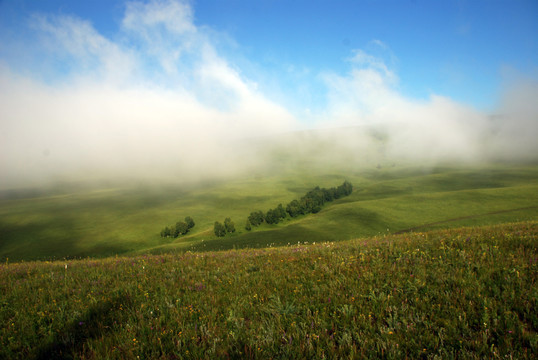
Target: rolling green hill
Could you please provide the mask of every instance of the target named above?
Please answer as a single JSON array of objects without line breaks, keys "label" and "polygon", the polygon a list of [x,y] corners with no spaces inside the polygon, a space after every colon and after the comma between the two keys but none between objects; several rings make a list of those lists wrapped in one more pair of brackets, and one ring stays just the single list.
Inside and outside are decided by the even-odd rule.
[{"label": "rolling green hill", "polygon": [[[339,241],[412,229],[422,230],[470,225],[482,225],[522,220],[537,220],[538,214],[538,166],[501,164],[482,166],[447,165],[434,167],[397,165],[387,162],[377,166],[365,164],[333,165],[325,162],[320,166],[282,161],[242,176],[187,185],[124,184],[93,187],[64,187],[54,191],[4,192],[0,205],[0,258],[12,261],[72,257],[104,257],[119,254],[152,253],[277,246],[303,242]],[[248,232],[243,228],[247,217],[254,210],[267,210],[299,198],[315,186],[332,187],[348,180],[355,186],[351,196],[326,204],[319,213],[286,220],[278,225],[263,225]],[[187,216],[192,216],[197,224],[190,233],[177,239],[161,238],[159,234],[162,228],[173,224]],[[224,238],[215,238],[212,229],[214,221],[223,221],[226,216],[235,221],[237,232]]]}]

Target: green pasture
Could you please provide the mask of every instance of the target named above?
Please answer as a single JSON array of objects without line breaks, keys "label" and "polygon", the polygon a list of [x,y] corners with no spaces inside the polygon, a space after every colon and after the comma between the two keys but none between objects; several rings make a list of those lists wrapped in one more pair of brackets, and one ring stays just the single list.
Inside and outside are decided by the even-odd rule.
[{"label": "green pasture", "polygon": [[[190,185],[176,185],[158,186],[154,184],[127,185],[57,191],[53,193],[30,192],[23,196],[4,196],[0,203],[0,259],[12,261],[72,257],[104,257],[119,254],[174,252],[188,250],[216,250],[236,248],[278,246],[303,242],[337,241],[401,231],[406,229],[423,230],[467,225],[471,226],[523,220],[537,220],[538,214],[538,166],[501,164],[477,167],[453,165],[435,167],[382,164],[378,166],[334,166],[316,167],[308,164],[301,166],[276,166],[244,176]],[[354,185],[354,192],[349,196],[327,204],[319,213],[286,220],[277,225],[263,225],[248,233],[244,228],[247,216],[254,210],[267,210],[299,198],[315,186],[332,187],[341,184],[346,179]],[[160,230],[186,217],[192,216],[197,224],[188,235],[176,239],[160,237]],[[213,222],[222,221],[229,216],[235,223],[236,233],[217,239],[213,233]]]},{"label": "green pasture", "polygon": [[[223,239],[193,237],[151,249],[155,253],[184,248],[195,250],[218,250],[247,247],[256,248],[310,242],[337,241],[379,234],[392,233],[410,229],[420,230],[492,224],[513,221],[537,219],[538,214],[538,169],[534,167],[492,167],[485,168],[453,168],[449,167],[432,169],[392,167],[366,170],[349,174],[346,178],[354,184],[354,191],[350,196],[328,204],[319,213],[287,220],[277,225],[263,225],[250,232],[241,229],[238,233]],[[340,180],[339,175],[318,176],[318,182],[328,180],[335,184]],[[302,194],[303,188],[296,188],[294,193]],[[278,204],[259,207],[265,210]],[[310,175],[311,181],[317,177]]]}]

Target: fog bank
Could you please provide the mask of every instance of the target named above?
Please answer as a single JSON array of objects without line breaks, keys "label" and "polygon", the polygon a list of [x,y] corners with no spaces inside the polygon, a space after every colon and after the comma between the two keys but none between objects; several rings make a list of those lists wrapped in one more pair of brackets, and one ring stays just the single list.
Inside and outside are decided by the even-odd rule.
[{"label": "fog bank", "polygon": [[271,168],[272,162],[295,156],[309,161],[331,163],[353,159],[358,163],[390,159],[432,163],[442,161],[480,162],[498,160],[536,160],[538,152],[538,80],[526,78],[507,81],[496,110],[484,112],[434,93],[427,99],[411,99],[400,92],[398,74],[382,60],[357,48],[348,60],[349,72],[345,74],[323,73],[328,103],[325,109],[307,116],[295,114],[259,90],[255,81],[248,78],[218,50],[220,38],[214,32],[194,24],[192,8],[186,3],[175,1],[152,1],[148,3],[128,3],[117,37],[107,37],[97,32],[90,23],[76,17],[37,14],[27,20],[33,36],[24,44],[13,34],[3,37],[2,54],[11,54],[0,59],[0,189],[30,186],[62,180],[131,179],[178,181],[195,181],[209,177],[248,174],[252,169]]}]

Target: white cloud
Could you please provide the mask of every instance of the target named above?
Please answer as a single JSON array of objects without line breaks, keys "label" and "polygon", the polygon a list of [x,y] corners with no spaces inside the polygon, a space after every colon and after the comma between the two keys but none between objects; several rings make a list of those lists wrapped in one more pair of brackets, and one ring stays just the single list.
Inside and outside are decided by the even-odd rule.
[{"label": "white cloud", "polygon": [[[128,4],[119,32],[113,37],[105,37],[88,22],[71,16],[34,15],[32,23],[37,35],[29,41],[17,43],[17,54],[24,53],[32,61],[0,61],[0,187],[18,186],[29,180],[38,181],[65,176],[179,176],[193,178],[203,175],[238,171],[246,163],[262,161],[248,157],[249,149],[237,147],[238,139],[283,132],[297,128],[298,122],[285,107],[270,100],[257,90],[257,85],[217,51],[211,32],[194,24],[192,8],[187,3],[170,0]],[[389,61],[358,48],[347,61],[351,68],[347,74],[321,73],[327,88],[327,107],[311,118],[312,126],[323,128],[382,124],[386,132],[385,155],[393,157],[435,161],[440,159],[471,160],[501,156],[507,158],[537,153],[537,82],[520,83],[504,95],[504,104],[493,121],[485,114],[436,94],[424,101],[410,99],[399,92],[394,57],[386,44],[374,39],[370,45],[383,51]],[[371,144],[367,134],[350,133],[345,136],[340,135],[322,148],[325,158],[330,159],[334,152],[350,151],[360,155]],[[302,149],[308,153],[313,146]],[[310,74],[306,72],[296,79]]]},{"label": "white cloud", "polygon": [[506,79],[506,84],[502,95],[500,107],[496,116],[490,118],[490,139],[489,148],[495,151],[499,157],[506,159],[510,159],[514,157],[526,159],[535,159],[538,152],[538,82],[537,78],[522,77],[520,73],[515,76],[505,75]]},{"label": "white cloud", "polygon": [[369,54],[360,49],[354,51],[354,56],[350,60],[356,65],[360,68],[365,68],[374,70],[377,72],[381,73],[385,81],[388,81],[395,84],[398,80],[394,72],[389,69],[383,60],[379,58]]},{"label": "white cloud", "polygon": [[68,69],[60,70],[61,82],[42,83],[39,76],[22,76],[16,69],[0,66],[1,149],[0,168],[3,186],[12,186],[28,179],[41,180],[55,177],[116,175],[127,176],[180,176],[190,178],[237,169],[236,161],[246,161],[233,145],[239,139],[255,135],[276,133],[292,129],[296,121],[287,110],[258,93],[252,83],[220,57],[207,36],[192,23],[192,11],[187,4],[175,1],[154,1],[147,4],[135,3],[128,4],[120,35],[115,39],[105,38],[88,22],[72,17],[34,16],[34,28],[41,34],[40,45],[50,48],[45,57],[67,58]]},{"label": "white cloud", "polygon": [[197,30],[193,23],[193,12],[191,8],[188,4],[177,1],[161,1],[155,0],[148,3],[138,2],[128,2],[125,16],[122,22],[123,27],[137,33],[142,34],[146,41],[150,42],[154,39],[155,33],[159,31],[160,26],[164,27],[167,34],[179,35],[196,33]]},{"label": "white cloud", "polygon": [[137,66],[136,60],[130,52],[99,34],[89,22],[69,16],[52,16],[34,15],[31,21],[31,26],[39,33],[41,41],[40,45],[46,56],[50,57],[48,61],[64,61],[67,66],[74,66],[74,69],[62,69],[67,72],[73,71],[72,76],[77,77],[89,76],[93,77],[98,76],[109,80],[126,78]]},{"label": "white cloud", "polygon": [[139,46],[139,55],[142,59],[149,55],[146,65],[150,65],[152,61],[156,61],[160,67],[165,72],[165,76],[177,76],[185,71],[185,66],[190,71],[190,67],[185,62],[186,58],[193,58],[193,61],[200,61],[201,52],[206,47],[211,47],[208,41],[193,23],[193,13],[189,5],[178,1],[152,1],[148,3],[136,2],[128,3],[122,25],[123,32],[129,36],[129,44],[135,44]]},{"label": "white cloud", "polygon": [[344,76],[336,74],[325,74],[325,79],[329,92],[329,105],[324,115],[317,118],[319,126],[357,126],[377,124],[385,128],[387,137],[385,153],[388,157],[435,161],[444,160],[472,161],[501,158],[509,159],[532,158],[538,151],[538,144],[535,140],[538,136],[538,110],[536,106],[538,97],[536,82],[525,83],[515,82],[517,86],[503,96],[504,105],[498,110],[503,116],[492,119],[490,115],[458,103],[440,95],[432,94],[428,100],[419,101],[405,97],[397,89],[397,77],[392,69],[387,66],[384,60],[358,49],[353,58],[351,70]]}]

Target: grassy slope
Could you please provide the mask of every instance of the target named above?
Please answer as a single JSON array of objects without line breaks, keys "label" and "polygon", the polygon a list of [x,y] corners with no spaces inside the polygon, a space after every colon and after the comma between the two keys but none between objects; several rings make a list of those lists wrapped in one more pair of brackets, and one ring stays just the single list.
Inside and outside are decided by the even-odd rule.
[{"label": "grassy slope", "polygon": [[[79,191],[63,194],[0,201],[0,259],[8,257],[12,260],[58,258],[73,256],[102,256],[150,251],[154,252],[173,251],[185,249],[200,250],[212,250],[239,247],[262,247],[307,241],[341,240],[396,231],[454,218],[482,215],[477,217],[437,225],[433,227],[486,224],[508,221],[537,219],[537,208],[498,214],[486,215],[491,212],[536,206],[538,202],[538,166],[493,166],[481,168],[461,167],[429,168],[408,167],[364,168],[329,168],[314,170],[308,166],[282,167],[270,173],[253,174],[239,179],[209,183],[188,189],[177,187],[158,188],[146,186]],[[316,185],[329,187],[339,185],[346,178],[355,185],[354,194],[327,205],[320,213],[292,220],[273,226],[265,225],[249,233],[243,229],[246,218],[252,210],[266,210],[299,197]],[[159,233],[164,226],[173,224],[188,215],[195,219],[197,225],[188,236],[177,240],[161,239]],[[223,239],[216,239],[212,232],[213,221],[222,221],[226,216],[235,221],[238,232]]]},{"label": "grassy slope", "polygon": [[537,222],[527,222],[478,228],[466,228],[374,237],[334,243],[322,243],[269,249],[124,257],[95,260],[0,264],[0,358],[97,358],[120,359],[151,358],[326,358],[499,358],[535,359],[538,352],[538,277]]},{"label": "grassy slope", "polygon": [[[329,204],[320,213],[293,220],[289,219],[282,224],[269,226],[265,225],[252,232],[244,231],[224,239],[205,238],[205,242],[200,242],[201,237],[191,237],[191,244],[187,239],[153,249],[154,252],[165,251],[183,246],[195,250],[214,250],[247,247],[262,247],[284,245],[307,241],[336,241],[402,230],[449,219],[476,216],[443,224],[427,226],[423,229],[452,227],[466,225],[490,224],[509,221],[537,219],[538,212],[538,168],[491,168],[482,169],[443,168],[425,171],[418,168],[392,168],[348,174],[347,178],[356,186],[352,195]],[[337,175],[318,177],[310,175],[310,181],[337,184],[342,178]],[[258,207],[265,210],[277,205],[279,201],[273,200],[272,204]],[[523,210],[494,214],[490,213],[523,208]],[[294,191],[300,196],[309,186]],[[239,225],[245,220],[244,215]]]}]

